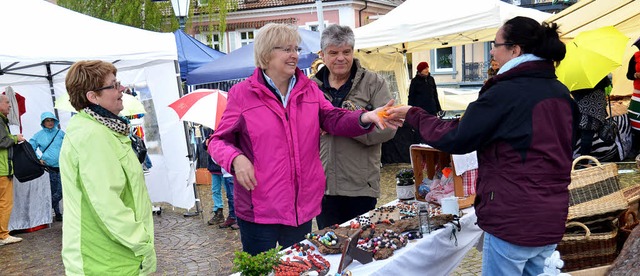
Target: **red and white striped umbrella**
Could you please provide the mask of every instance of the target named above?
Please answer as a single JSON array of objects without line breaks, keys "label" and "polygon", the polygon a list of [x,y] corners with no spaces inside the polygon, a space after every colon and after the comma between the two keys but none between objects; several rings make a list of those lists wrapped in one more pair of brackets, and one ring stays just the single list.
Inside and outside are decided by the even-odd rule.
[{"label": "red and white striped umbrella", "polygon": [[223,112],[226,108],[227,102],[227,92],[216,89],[199,89],[185,95],[169,105],[177,114],[181,120],[197,123],[208,127],[212,129],[216,129],[222,116]]}]

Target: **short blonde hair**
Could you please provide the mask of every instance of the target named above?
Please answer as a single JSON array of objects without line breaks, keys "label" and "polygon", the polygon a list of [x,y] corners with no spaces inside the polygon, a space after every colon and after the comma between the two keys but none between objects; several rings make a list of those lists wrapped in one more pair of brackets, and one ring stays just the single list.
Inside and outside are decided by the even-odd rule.
[{"label": "short blonde hair", "polygon": [[281,47],[293,42],[297,47],[300,43],[301,39],[296,26],[285,24],[269,23],[259,29],[259,30],[254,41],[254,51],[255,65],[262,69],[266,69],[271,58],[271,54],[274,47]]},{"label": "short blonde hair", "polygon": [[99,60],[88,60],[86,61],[79,61],[75,63],[70,67],[66,76],[65,83],[71,105],[78,111],[90,105],[90,103],[86,96],[87,91],[94,91],[100,95],[101,91],[96,91],[94,90],[103,86],[104,82],[109,74],[116,75],[117,71],[116,67],[111,63]]}]

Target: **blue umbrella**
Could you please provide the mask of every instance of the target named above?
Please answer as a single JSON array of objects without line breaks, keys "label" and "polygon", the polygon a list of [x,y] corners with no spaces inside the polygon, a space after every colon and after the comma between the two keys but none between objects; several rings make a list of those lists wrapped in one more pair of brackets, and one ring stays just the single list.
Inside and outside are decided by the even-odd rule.
[{"label": "blue umbrella", "polygon": [[[250,43],[224,56],[206,64],[192,71],[187,74],[187,85],[192,85],[219,82],[227,80],[238,79],[249,77],[253,72],[255,68],[254,49],[253,43]],[[302,39],[299,46],[303,49],[299,56],[298,65],[299,68],[307,68],[311,67],[311,63],[319,56],[316,54],[320,49],[320,33],[302,29],[298,29]]]}]

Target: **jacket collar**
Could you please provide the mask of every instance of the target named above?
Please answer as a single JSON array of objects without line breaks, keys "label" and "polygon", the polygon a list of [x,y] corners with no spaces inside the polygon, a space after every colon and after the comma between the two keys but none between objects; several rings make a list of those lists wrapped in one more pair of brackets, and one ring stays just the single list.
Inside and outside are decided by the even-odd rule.
[{"label": "jacket collar", "polygon": [[555,78],[557,78],[555,74],[555,68],[552,61],[542,60],[544,61],[532,61],[523,63],[501,74],[495,76],[491,78],[484,84],[479,93],[480,95],[496,84],[502,81],[508,80],[519,77]]}]

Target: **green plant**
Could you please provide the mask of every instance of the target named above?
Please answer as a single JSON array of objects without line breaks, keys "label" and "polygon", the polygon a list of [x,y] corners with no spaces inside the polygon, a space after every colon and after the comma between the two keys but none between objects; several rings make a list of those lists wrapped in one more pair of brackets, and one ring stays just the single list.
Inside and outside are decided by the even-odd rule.
[{"label": "green plant", "polygon": [[414,185],[414,173],[412,169],[400,169],[396,175],[397,183],[397,185],[402,186]]},{"label": "green plant", "polygon": [[233,261],[234,266],[233,268],[234,272],[240,272],[244,276],[263,276],[268,274],[278,265],[283,254],[281,252],[280,254],[281,246],[277,246],[277,247],[253,256],[246,252],[240,251],[235,251],[235,257]]}]

